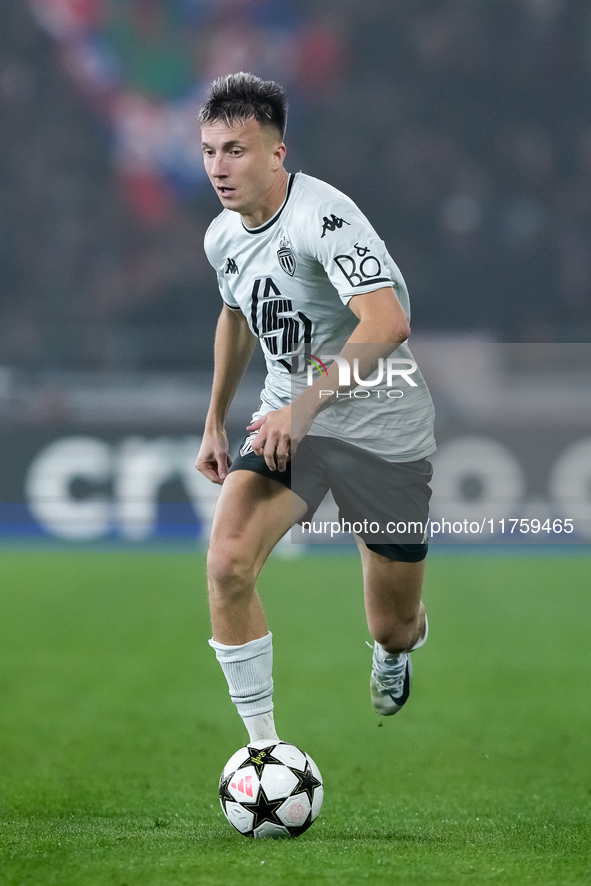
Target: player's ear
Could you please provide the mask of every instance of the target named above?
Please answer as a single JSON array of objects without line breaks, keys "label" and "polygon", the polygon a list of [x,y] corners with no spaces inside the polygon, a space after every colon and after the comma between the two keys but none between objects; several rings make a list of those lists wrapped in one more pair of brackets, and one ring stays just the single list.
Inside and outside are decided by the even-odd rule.
[{"label": "player's ear", "polygon": [[274,160],[274,164],[276,168],[282,167],[286,154],[286,147],[283,142],[279,142],[275,144],[273,152]]}]

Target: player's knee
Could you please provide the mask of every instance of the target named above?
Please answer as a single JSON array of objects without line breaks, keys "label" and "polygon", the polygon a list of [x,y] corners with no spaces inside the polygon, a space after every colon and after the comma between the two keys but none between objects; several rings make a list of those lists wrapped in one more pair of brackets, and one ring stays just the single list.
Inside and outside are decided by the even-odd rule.
[{"label": "player's knee", "polygon": [[395,655],[409,650],[413,644],[409,641],[405,641],[401,639],[384,636],[383,639],[377,639],[377,641],[388,654]]},{"label": "player's knee", "polygon": [[384,626],[373,632],[374,638],[382,647],[386,652],[393,655],[408,651],[414,645],[418,638],[418,630],[416,622],[408,624],[398,622],[390,626]]},{"label": "player's knee", "polygon": [[210,589],[217,594],[226,597],[238,597],[246,593],[251,593],[254,586],[254,573],[252,561],[247,551],[239,545],[228,543],[224,544],[211,544],[208,552],[207,565],[208,577]]}]

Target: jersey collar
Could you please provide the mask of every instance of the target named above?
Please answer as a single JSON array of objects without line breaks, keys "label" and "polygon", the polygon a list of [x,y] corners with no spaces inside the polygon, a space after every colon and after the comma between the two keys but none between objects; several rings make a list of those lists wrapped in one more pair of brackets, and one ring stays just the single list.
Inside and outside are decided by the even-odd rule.
[{"label": "jersey collar", "polygon": [[275,224],[283,212],[288,202],[295,179],[295,174],[290,172],[288,181],[285,200],[277,212],[264,224],[255,228],[249,228],[245,226],[243,221],[241,219],[241,223],[244,231],[250,234],[256,234],[261,233],[267,230]]}]

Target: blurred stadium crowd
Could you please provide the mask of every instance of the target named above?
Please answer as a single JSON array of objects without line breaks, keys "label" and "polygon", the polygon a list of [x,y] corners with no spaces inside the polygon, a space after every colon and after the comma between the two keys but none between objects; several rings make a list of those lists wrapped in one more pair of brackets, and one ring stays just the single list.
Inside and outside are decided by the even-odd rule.
[{"label": "blurred stadium crowd", "polygon": [[200,169],[195,111],[212,76],[244,68],[286,83],[291,99],[287,167],[324,178],[349,194],[370,217],[404,272],[412,295],[414,329],[420,334],[474,333],[499,341],[588,341],[591,334],[591,5],[585,0],[335,0],[318,3],[300,0],[33,0],[29,3],[0,0],[0,365],[32,369],[194,370],[210,366],[211,338],[220,305],[214,276],[202,252],[203,233],[219,206]]}]

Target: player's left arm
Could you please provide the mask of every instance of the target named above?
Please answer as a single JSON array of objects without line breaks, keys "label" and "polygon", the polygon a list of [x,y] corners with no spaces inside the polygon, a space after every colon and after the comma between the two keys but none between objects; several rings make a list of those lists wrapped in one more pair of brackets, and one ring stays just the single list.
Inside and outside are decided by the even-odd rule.
[{"label": "player's left arm", "polygon": [[[289,406],[267,413],[248,427],[249,431],[259,431],[253,445],[253,450],[264,457],[269,469],[283,471],[296,450],[299,443],[309,430],[317,414],[334,403],[338,396],[358,386],[354,380],[348,385],[340,385],[338,366],[334,363],[328,368],[328,375],[319,378]],[[368,378],[378,366],[379,359],[387,356],[410,336],[410,325],[393,287],[388,286],[366,293],[356,295],[349,300],[349,307],[360,320],[340,353],[352,367],[355,358],[358,362],[358,376],[362,379]],[[332,390],[332,396],[320,396],[320,390]]]},{"label": "player's left arm", "polygon": [[[369,378],[377,367],[380,359],[388,356],[410,336],[410,324],[392,286],[388,286],[366,293],[353,296],[348,304],[359,321],[340,353],[341,357],[345,358],[350,367],[357,366],[357,377],[361,380]],[[328,375],[317,378],[313,385],[306,389],[292,405],[296,414],[301,411],[304,422],[311,413],[310,425],[317,414],[336,402],[339,396],[354,389],[358,383],[351,372],[351,383],[344,385],[339,383],[339,368],[334,361],[328,369]],[[320,396],[320,390],[334,392],[329,396]]]},{"label": "player's left arm", "polygon": [[[387,286],[370,292],[353,296],[349,302],[349,307],[360,321],[350,337],[347,343],[371,343],[391,344],[395,347],[407,340],[410,335],[410,324],[392,286]],[[383,357],[392,351],[388,351]]]}]

